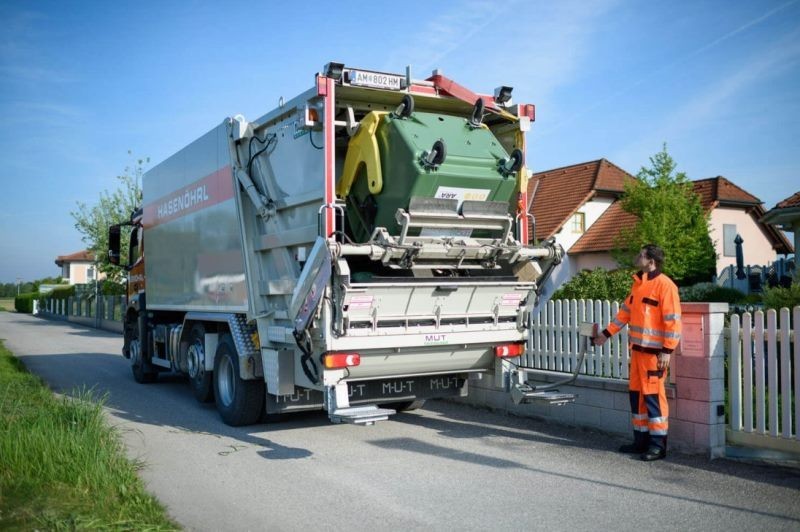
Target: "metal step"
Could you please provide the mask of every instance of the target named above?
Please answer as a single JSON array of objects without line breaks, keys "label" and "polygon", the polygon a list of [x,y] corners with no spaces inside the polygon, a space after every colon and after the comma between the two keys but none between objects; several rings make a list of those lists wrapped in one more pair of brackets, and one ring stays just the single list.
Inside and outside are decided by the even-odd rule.
[{"label": "metal step", "polygon": [[574,402],[577,396],[569,393],[561,393],[557,390],[552,390],[538,391],[527,383],[514,386],[511,391],[512,400],[517,404],[543,403],[555,406],[560,406]]},{"label": "metal step", "polygon": [[372,425],[377,421],[387,420],[389,416],[396,413],[395,409],[381,408],[376,405],[361,406],[337,409],[329,415],[331,421],[335,423],[347,423],[368,425]]}]

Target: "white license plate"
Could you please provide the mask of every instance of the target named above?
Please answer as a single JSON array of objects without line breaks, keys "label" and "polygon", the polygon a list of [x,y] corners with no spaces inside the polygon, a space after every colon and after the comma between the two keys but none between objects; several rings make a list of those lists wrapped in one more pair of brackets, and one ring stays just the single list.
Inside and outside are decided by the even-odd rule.
[{"label": "white license plate", "polygon": [[401,82],[404,78],[400,76],[367,71],[353,70],[348,71],[348,82],[352,85],[392,90],[401,90]]}]

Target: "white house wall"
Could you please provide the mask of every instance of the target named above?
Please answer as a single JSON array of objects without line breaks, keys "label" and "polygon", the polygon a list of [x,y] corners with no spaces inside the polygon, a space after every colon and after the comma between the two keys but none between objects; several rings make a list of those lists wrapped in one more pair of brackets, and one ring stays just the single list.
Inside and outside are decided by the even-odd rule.
[{"label": "white house wall", "polygon": [[[85,284],[89,282],[88,273],[89,268],[94,268],[94,263],[92,262],[77,261],[66,263],[62,266],[62,277],[68,281],[70,285],[79,284]],[[106,275],[102,273],[98,276],[100,280],[105,279]],[[68,267],[69,275],[67,275],[67,263]]]},{"label": "white house wall", "polygon": [[575,263],[577,271],[588,270],[593,270],[599,267],[609,271],[614,270],[620,267],[609,252],[598,252],[596,253],[584,253],[573,256],[573,262]]},{"label": "white house wall", "polygon": [[[588,230],[611,205],[614,200],[610,198],[595,198],[585,203],[577,212],[585,214],[585,224],[584,229]],[[564,225],[559,232],[554,235],[557,242],[569,253],[569,250],[584,233],[576,233],[572,232],[572,227],[573,215]]]},{"label": "white house wall", "polygon": [[765,231],[751,216],[741,209],[727,208],[720,207],[713,210],[710,219],[710,235],[718,256],[717,265],[717,272],[730,265],[735,265],[736,261],[735,256],[724,256],[723,226],[727,224],[736,225],[737,232],[743,239],[744,265],[763,265],[775,261],[776,254]]}]

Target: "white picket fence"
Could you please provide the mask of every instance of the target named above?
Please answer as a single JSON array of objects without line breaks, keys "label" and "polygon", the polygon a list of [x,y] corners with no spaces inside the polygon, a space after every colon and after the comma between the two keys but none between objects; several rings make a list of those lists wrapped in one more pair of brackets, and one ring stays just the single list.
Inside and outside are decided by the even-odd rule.
[{"label": "white picket fence", "polygon": [[[729,363],[730,430],[735,433],[750,433],[773,438],[791,439],[800,442],[800,346],[797,330],[800,319],[800,305],[791,311],[785,307],[778,312],[770,310],[765,313],[761,311],[731,317],[728,354]],[[800,452],[800,444],[791,448]]]},{"label": "white picket fence", "polygon": [[[615,316],[619,309],[619,303],[606,301],[584,300],[551,300],[531,320],[527,351],[523,361],[524,366],[550,371],[569,372],[574,370],[582,347],[579,342],[585,341],[578,334],[580,322],[598,322],[602,331]],[[584,375],[621,379],[628,379],[629,349],[627,327],[622,331],[613,337],[601,348],[591,347],[579,372]]]}]

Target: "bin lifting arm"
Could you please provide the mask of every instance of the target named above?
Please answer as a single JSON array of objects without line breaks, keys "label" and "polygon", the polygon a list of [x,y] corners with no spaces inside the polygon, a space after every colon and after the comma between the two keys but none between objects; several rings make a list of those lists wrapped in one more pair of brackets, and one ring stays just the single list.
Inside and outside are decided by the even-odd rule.
[{"label": "bin lifting arm", "polygon": [[347,197],[355,180],[363,166],[366,170],[366,176],[370,193],[374,195],[381,193],[383,185],[379,151],[376,136],[376,132],[382,118],[387,112],[372,111],[361,120],[357,131],[350,140],[345,160],[341,178],[337,187],[337,195],[341,198]]}]

